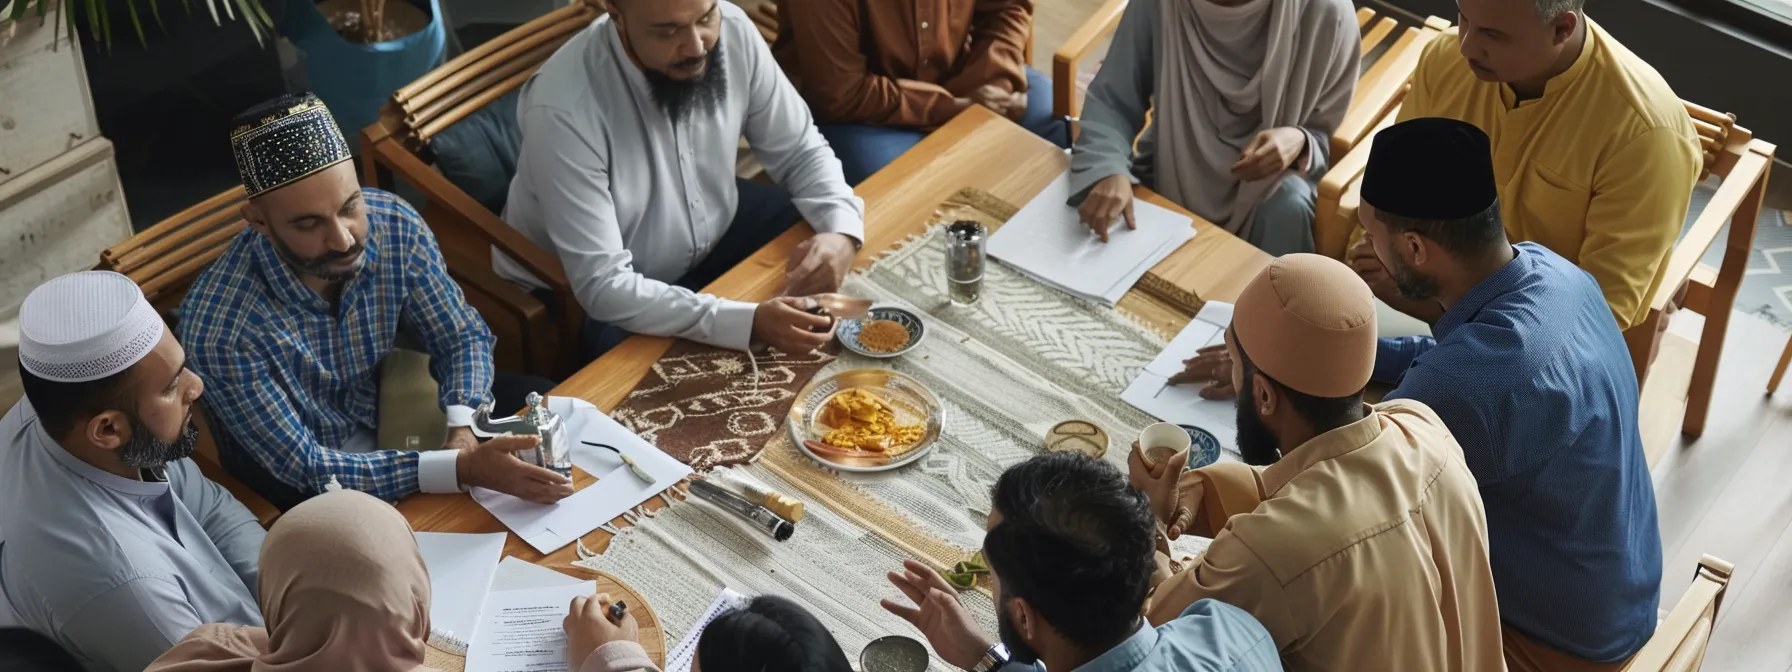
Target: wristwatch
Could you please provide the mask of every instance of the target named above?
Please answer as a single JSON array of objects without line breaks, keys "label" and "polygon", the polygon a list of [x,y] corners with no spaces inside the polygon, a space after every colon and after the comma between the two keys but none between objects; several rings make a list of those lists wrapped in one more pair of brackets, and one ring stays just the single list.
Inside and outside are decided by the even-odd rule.
[{"label": "wristwatch", "polygon": [[1007,665],[1011,658],[1009,650],[1004,644],[997,642],[985,651],[978,663],[971,668],[970,672],[994,672]]}]

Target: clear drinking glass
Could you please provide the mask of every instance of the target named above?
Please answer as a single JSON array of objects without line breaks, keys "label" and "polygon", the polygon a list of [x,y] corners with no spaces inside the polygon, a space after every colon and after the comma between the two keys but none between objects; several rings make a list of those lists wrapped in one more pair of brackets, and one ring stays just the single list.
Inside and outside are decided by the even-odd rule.
[{"label": "clear drinking glass", "polygon": [[976,303],[980,299],[982,282],[985,270],[985,241],[988,233],[986,227],[976,221],[957,221],[947,226],[946,272],[949,298],[953,304],[968,305]]}]

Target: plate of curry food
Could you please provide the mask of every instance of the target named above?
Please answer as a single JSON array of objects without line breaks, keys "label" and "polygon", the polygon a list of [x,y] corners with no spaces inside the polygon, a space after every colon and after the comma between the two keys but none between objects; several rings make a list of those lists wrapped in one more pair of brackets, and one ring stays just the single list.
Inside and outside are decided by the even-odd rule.
[{"label": "plate of curry food", "polygon": [[882,369],[858,369],[813,381],[801,392],[789,411],[788,428],[793,441],[803,453],[828,467],[849,472],[877,472],[898,468],[918,459],[932,448],[940,433],[944,415],[937,397],[917,380],[899,372]]}]

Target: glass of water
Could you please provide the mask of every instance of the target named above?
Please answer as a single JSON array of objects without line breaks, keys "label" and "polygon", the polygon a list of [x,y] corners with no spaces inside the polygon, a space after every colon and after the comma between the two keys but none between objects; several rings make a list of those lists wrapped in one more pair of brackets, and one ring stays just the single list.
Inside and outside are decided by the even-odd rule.
[{"label": "glass of water", "polygon": [[959,305],[970,305],[979,301],[985,268],[985,241],[988,233],[986,227],[976,221],[956,221],[947,226],[945,263],[949,297],[952,303]]}]

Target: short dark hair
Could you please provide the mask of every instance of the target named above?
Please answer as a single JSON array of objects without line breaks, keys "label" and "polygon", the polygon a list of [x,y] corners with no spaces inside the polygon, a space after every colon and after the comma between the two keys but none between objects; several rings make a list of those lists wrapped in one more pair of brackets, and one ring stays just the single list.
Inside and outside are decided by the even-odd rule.
[{"label": "short dark hair", "polygon": [[[1245,386],[1250,387],[1253,374],[1262,374],[1288,401],[1291,408],[1317,430],[1325,431],[1346,425],[1358,419],[1356,414],[1363,404],[1361,392],[1345,397],[1320,397],[1298,391],[1281,384],[1268,374],[1257,369],[1234,332],[1233,339],[1238,351],[1242,378]],[[1240,390],[1241,397],[1245,394],[1245,390]]]},{"label": "short dark hair", "polygon": [[1490,206],[1480,212],[1465,218],[1449,220],[1434,220],[1410,218],[1375,209],[1375,216],[1393,233],[1413,231],[1435,242],[1447,252],[1458,258],[1475,258],[1506,242],[1499,202],[1497,198]]},{"label": "short dark hair", "polygon": [[81,669],[79,662],[50,638],[28,629],[17,627],[0,628],[0,670],[23,672],[62,672]]},{"label": "short dark hair", "polygon": [[704,670],[708,672],[757,672],[764,669],[796,672],[851,672],[851,666],[839,644],[827,629],[802,606],[786,598],[773,595],[764,595],[752,599],[745,607],[724,613],[709,623],[700,635],[697,652]]},{"label": "short dark hair", "polygon": [[1005,598],[1024,598],[1056,632],[1077,646],[1093,651],[1107,650],[1135,632],[1154,569],[1154,519],[1147,496],[1128,484],[1127,477],[1112,465],[1080,453],[1064,452],[1040,455],[1005,470],[994,487],[992,505],[1002,518],[985,536],[984,551]]},{"label": "short dark hair", "polygon": [[18,368],[23,389],[45,431],[58,441],[74,430],[77,421],[110,410],[133,410],[136,406],[128,396],[131,368],[97,380],[75,383],[68,383],[52,381],[34,375],[21,363]]}]

